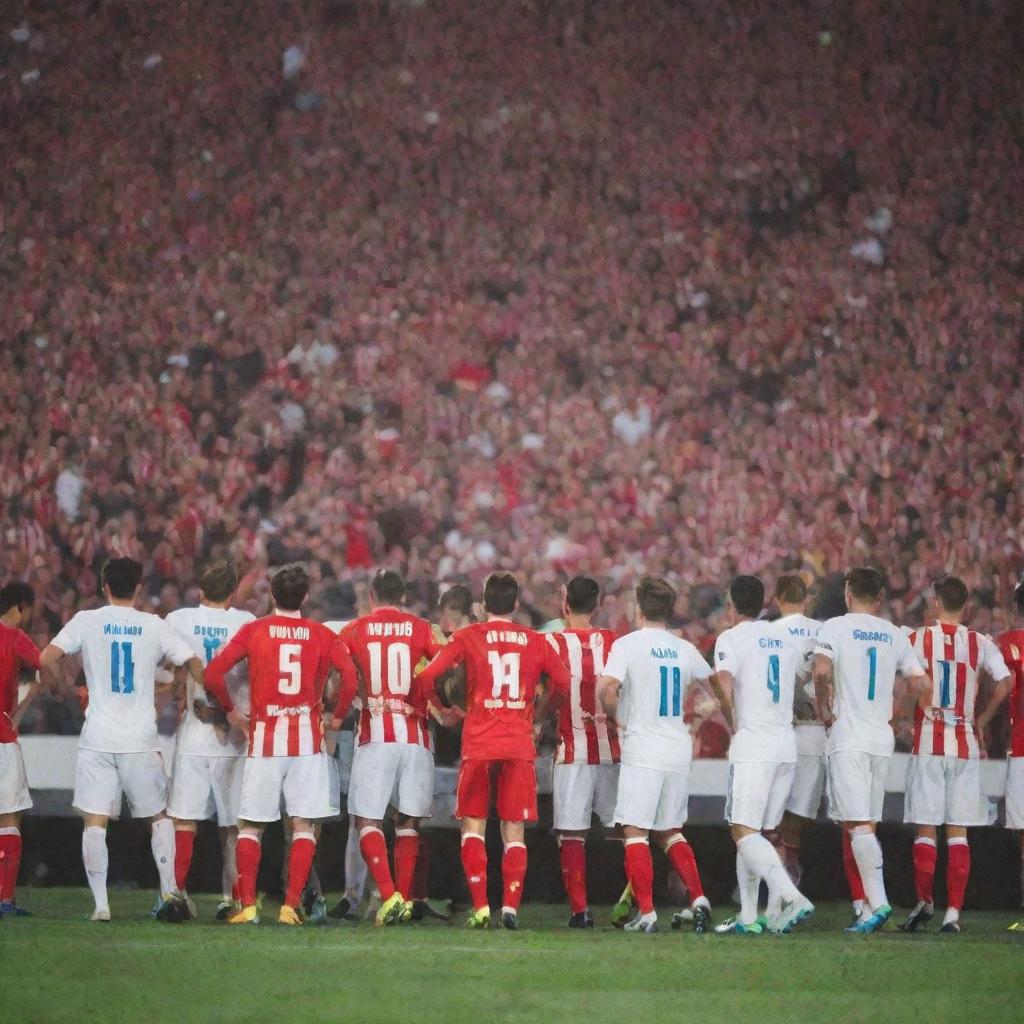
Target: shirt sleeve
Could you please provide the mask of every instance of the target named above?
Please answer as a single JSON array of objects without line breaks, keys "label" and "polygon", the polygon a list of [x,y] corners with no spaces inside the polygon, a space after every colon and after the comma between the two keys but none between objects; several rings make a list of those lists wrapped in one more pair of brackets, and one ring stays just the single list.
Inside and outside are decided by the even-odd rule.
[{"label": "shirt sleeve", "polygon": [[714,652],[714,670],[719,671],[725,671],[735,677],[738,673],[738,658],[732,640],[727,631],[719,635],[716,641]]},{"label": "shirt sleeve", "polygon": [[15,652],[19,659],[23,665],[38,671],[40,667],[40,652],[35,643],[25,634],[19,631],[15,646]]},{"label": "shirt sleeve", "polygon": [[562,659],[556,643],[549,643],[542,639],[544,673],[547,677],[553,693],[564,699],[569,695],[571,688],[571,677],[568,667]]},{"label": "shirt sleeve", "polygon": [[821,655],[833,661],[835,657],[835,639],[830,622],[826,622],[822,626],[816,639],[813,653],[816,655]]},{"label": "shirt sleeve", "polygon": [[248,636],[251,628],[247,625],[242,627],[226,645],[222,647],[206,667],[204,673],[204,685],[207,692],[214,697],[226,712],[233,711],[234,705],[226,686],[226,674],[240,661],[248,656]]},{"label": "shirt sleeve", "polygon": [[330,658],[332,666],[339,672],[340,684],[333,713],[335,718],[340,719],[344,718],[356,694],[358,686],[358,673],[350,652],[346,644],[339,638],[333,636],[329,630],[324,630],[333,640],[330,649]]},{"label": "shirt sleeve", "polygon": [[196,655],[192,648],[170,622],[158,619],[159,625],[159,636],[161,651],[161,660],[167,660],[178,666],[184,665]]},{"label": "shirt sleeve", "polygon": [[690,675],[693,680],[707,680],[713,675],[714,670],[696,648],[691,645],[688,654]]},{"label": "shirt sleeve", "polygon": [[926,674],[925,669],[910,643],[906,635],[900,634],[896,641],[897,649],[897,671],[905,676],[921,676]]},{"label": "shirt sleeve", "polygon": [[995,682],[999,682],[1010,676],[1010,671],[1000,650],[994,642],[987,636],[980,636],[980,655],[979,659],[980,665],[990,676]]},{"label": "shirt sleeve", "polygon": [[58,648],[66,654],[77,654],[82,650],[83,632],[81,618],[81,613],[78,613],[65,625],[51,642],[52,645]]},{"label": "shirt sleeve", "polygon": [[423,633],[423,647],[425,655],[428,659],[432,659],[440,651],[444,644],[438,640],[434,633],[433,628],[429,623],[424,622],[422,627]]},{"label": "shirt sleeve", "polygon": [[603,670],[602,675],[610,677],[621,683],[625,681],[628,665],[628,655],[623,637],[613,643]]},{"label": "shirt sleeve", "polygon": [[417,697],[424,706],[430,698],[439,679],[448,671],[464,661],[465,655],[465,649],[459,634],[455,633],[430,662],[416,674],[414,686],[419,690]]}]

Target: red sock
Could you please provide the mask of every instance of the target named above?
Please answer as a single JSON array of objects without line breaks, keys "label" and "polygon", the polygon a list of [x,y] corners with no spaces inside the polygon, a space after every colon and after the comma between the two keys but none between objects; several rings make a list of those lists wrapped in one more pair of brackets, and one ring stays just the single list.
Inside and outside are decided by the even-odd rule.
[{"label": "red sock", "polygon": [[962,909],[968,880],[970,872],[970,849],[966,839],[948,839],[947,884],[948,907],[958,910]]},{"label": "red sock", "polygon": [[311,832],[296,832],[293,836],[290,850],[288,872],[288,885],[284,903],[291,908],[299,907],[302,892],[308,879],[316,849],[315,835]]},{"label": "red sock", "polygon": [[22,841],[20,830],[16,827],[0,829],[0,900],[5,902],[14,901],[22,848]]},{"label": "red sock", "polygon": [[487,856],[484,838],[474,833],[467,833],[462,836],[461,845],[461,857],[465,875],[475,910],[480,910],[488,906],[487,891]]},{"label": "red sock", "polygon": [[521,901],[527,865],[527,849],[524,843],[513,842],[505,845],[502,863],[503,893],[503,908],[508,908],[517,911]]},{"label": "red sock", "polygon": [[571,913],[575,914],[584,912],[587,908],[586,871],[586,849],[585,840],[580,837],[569,837],[561,839],[560,848],[560,856],[562,879],[569,900]]},{"label": "red sock", "polygon": [[930,904],[934,902],[933,893],[937,854],[935,841],[925,837],[920,837],[915,840],[913,847],[913,862],[915,887],[918,900]]},{"label": "red sock", "polygon": [[395,886],[406,901],[412,899],[413,882],[419,851],[419,835],[415,829],[397,829],[394,850],[395,872]]},{"label": "red sock", "polygon": [[236,849],[236,858],[238,873],[238,891],[240,901],[244,907],[254,906],[256,902],[257,879],[261,855],[261,846],[260,839],[250,833],[243,832],[239,836]]},{"label": "red sock", "polygon": [[360,850],[380,894],[381,900],[385,902],[390,899],[396,890],[389,864],[387,847],[383,833],[380,829],[372,826],[361,829],[359,838]]},{"label": "red sock", "polygon": [[188,830],[180,829],[175,831],[175,880],[178,890],[184,892],[186,888],[186,883],[194,848],[195,833]]},{"label": "red sock", "polygon": [[704,896],[703,890],[694,854],[691,846],[680,834],[679,837],[671,840],[666,848],[666,853],[675,869],[682,879],[688,891],[691,902]]},{"label": "red sock", "polygon": [[863,902],[865,897],[863,885],[853,852],[849,833],[844,829],[842,835],[843,864],[852,900],[856,902]]},{"label": "red sock", "polygon": [[627,877],[633,888],[633,894],[642,915],[653,911],[653,864],[647,839],[631,838],[625,840],[625,869]]},{"label": "red sock", "polygon": [[420,834],[418,844],[418,851],[412,885],[412,892],[409,898],[416,900],[426,900],[429,894],[430,855],[429,842]]}]

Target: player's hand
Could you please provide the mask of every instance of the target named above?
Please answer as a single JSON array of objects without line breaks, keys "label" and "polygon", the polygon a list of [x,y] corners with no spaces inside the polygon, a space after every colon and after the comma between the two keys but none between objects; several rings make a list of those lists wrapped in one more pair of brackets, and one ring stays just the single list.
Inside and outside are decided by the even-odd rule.
[{"label": "player's hand", "polygon": [[248,716],[233,708],[227,715],[227,721],[235,728],[244,733],[248,733],[249,721]]}]

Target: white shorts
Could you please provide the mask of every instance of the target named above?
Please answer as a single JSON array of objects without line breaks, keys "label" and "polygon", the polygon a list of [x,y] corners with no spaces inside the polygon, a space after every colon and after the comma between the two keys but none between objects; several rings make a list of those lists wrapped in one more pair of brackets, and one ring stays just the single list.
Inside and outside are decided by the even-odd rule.
[{"label": "white shorts", "polygon": [[418,818],[430,817],[432,811],[434,788],[434,760],[432,752],[422,746],[402,743],[370,742],[357,748],[353,759],[351,779],[348,795],[348,810],[351,815],[374,820],[383,820],[390,805],[403,816]]},{"label": "white shorts", "polygon": [[736,762],[729,765],[729,783],[725,814],[729,825],[741,825],[758,831],[776,828],[781,820],[791,788],[795,769],[795,762]]},{"label": "white shorts", "polygon": [[592,817],[595,813],[603,825],[610,827],[614,822],[619,774],[619,766],[615,764],[557,764],[553,765],[553,827],[560,831],[588,831],[592,823]]},{"label": "white shorts", "polygon": [[812,820],[817,818],[825,783],[826,764],[824,755],[811,755],[798,753],[790,791],[785,810],[795,815]]},{"label": "white shorts", "polygon": [[18,742],[0,743],[0,814],[9,814],[18,813],[32,807],[32,801],[29,792],[22,751]]},{"label": "white shorts", "polygon": [[218,826],[223,828],[236,825],[238,821],[244,761],[244,757],[221,757],[187,754],[179,754],[175,758],[167,812],[172,818],[188,821],[200,821],[216,817]]},{"label": "white shorts", "polygon": [[1005,792],[1005,820],[1006,828],[1016,830],[1024,830],[1024,757],[1009,757],[1007,761],[1007,770]]},{"label": "white shorts", "polygon": [[910,756],[907,768],[904,813],[904,822],[909,824],[930,825],[980,826],[988,823],[987,801],[983,800],[980,764],[979,759],[964,759],[941,755],[922,754]]},{"label": "white shorts", "polygon": [[111,753],[79,748],[76,766],[73,806],[84,814],[102,815],[109,818],[119,817],[121,810],[121,793],[127,797],[131,816],[135,818],[149,818],[162,812],[166,809],[168,784],[161,753],[157,751],[122,753]]},{"label": "white shorts", "polygon": [[281,819],[282,803],[287,816],[316,820],[331,816],[330,773],[326,752],[300,756],[248,757],[244,759],[243,777],[239,813],[240,820],[258,822],[275,821]]},{"label": "white shorts", "polygon": [[686,822],[688,814],[688,786],[689,770],[682,772],[672,772],[623,764],[620,767],[614,818],[614,823],[655,831],[666,831],[678,829]]},{"label": "white shorts", "polygon": [[842,750],[827,754],[827,780],[830,818],[835,821],[846,822],[879,822],[882,816],[890,758],[859,751]]},{"label": "white shorts", "polygon": [[341,776],[338,761],[336,757],[328,755],[329,783],[330,818],[340,818],[342,806],[341,787]]}]

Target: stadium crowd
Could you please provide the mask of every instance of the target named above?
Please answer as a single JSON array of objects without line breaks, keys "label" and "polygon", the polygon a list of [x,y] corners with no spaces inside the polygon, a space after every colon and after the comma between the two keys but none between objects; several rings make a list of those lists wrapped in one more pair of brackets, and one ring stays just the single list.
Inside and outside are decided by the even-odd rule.
[{"label": "stadium crowd", "polygon": [[[1016,4],[900,5],[861,0],[847,8],[758,0],[605,5],[536,2],[264,5],[257,19],[245,4],[7,6],[1,28],[4,222],[0,238],[0,493],[3,503],[0,579],[25,578],[41,596],[31,631],[41,647],[77,609],[98,604],[97,569],[111,555],[143,559],[151,608],[164,613],[195,599],[195,565],[227,552],[247,571],[239,605],[268,611],[265,567],[300,558],[310,564],[321,618],[354,615],[373,565],[400,565],[422,612],[447,580],[478,583],[495,566],[511,567],[525,581],[524,609],[537,624],[558,616],[560,582],[577,569],[599,575],[610,594],[603,621],[627,628],[631,586],[646,571],[680,583],[679,628],[709,649],[727,581],[736,573],[801,569],[816,580],[865,561],[887,569],[893,621],[919,624],[931,581],[948,570],[971,584],[974,628],[999,633],[1024,559],[1022,333],[1024,218],[1020,217],[1024,20]],[[24,728],[76,729],[72,711],[41,703]]]}]

